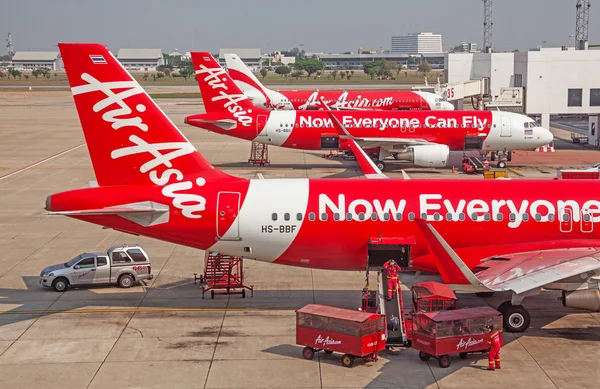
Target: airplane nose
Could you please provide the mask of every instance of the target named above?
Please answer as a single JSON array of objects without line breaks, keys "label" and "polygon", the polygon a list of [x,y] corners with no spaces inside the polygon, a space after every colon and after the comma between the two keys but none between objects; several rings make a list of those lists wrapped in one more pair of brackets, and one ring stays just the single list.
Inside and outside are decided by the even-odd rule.
[{"label": "airplane nose", "polygon": [[553,142],[554,138],[552,133],[548,130],[543,128],[539,128],[538,130],[539,134],[538,139],[539,137],[540,142],[543,145],[547,145]]},{"label": "airplane nose", "polygon": [[453,110],[455,109],[453,104],[449,102],[443,102],[442,105],[442,109],[445,110]]}]

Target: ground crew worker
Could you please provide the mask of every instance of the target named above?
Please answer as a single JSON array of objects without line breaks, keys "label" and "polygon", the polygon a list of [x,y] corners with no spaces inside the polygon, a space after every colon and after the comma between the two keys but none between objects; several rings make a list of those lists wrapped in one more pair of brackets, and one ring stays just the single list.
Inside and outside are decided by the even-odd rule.
[{"label": "ground crew worker", "polygon": [[494,330],[494,325],[489,325],[485,327],[488,332],[490,337],[488,343],[490,346],[488,361],[489,361],[489,365],[488,370],[494,371],[493,370],[501,368],[500,361],[500,350],[502,343],[501,334],[496,330]]},{"label": "ground crew worker", "polygon": [[393,259],[389,259],[384,265],[384,269],[385,268],[387,272],[388,288],[388,295],[387,300],[392,300],[394,291],[398,288],[398,272],[402,270]]},{"label": "ground crew worker", "polygon": [[485,158],[483,162],[484,166],[484,170],[487,171],[489,171],[489,166],[490,164],[488,160],[486,159]]}]

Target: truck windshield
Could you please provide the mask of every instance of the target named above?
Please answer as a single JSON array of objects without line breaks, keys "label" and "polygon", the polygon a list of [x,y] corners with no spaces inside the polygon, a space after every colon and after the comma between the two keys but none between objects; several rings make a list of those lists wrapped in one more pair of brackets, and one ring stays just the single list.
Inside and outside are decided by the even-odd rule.
[{"label": "truck windshield", "polygon": [[71,267],[76,263],[82,258],[82,255],[78,255],[78,256],[69,261],[65,263],[64,264],[65,267]]}]

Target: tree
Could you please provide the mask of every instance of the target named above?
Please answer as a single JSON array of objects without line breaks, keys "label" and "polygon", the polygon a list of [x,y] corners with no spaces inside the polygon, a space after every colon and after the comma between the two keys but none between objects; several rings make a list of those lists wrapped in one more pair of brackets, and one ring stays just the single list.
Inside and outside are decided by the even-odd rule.
[{"label": "tree", "polygon": [[303,59],[305,60],[296,61],[295,66],[294,64],[295,69],[305,71],[309,77],[314,73],[320,70],[324,70],[324,63],[317,59]]},{"label": "tree", "polygon": [[422,73],[426,76],[428,72],[430,72],[432,69],[431,64],[425,61],[422,62],[418,64],[418,71]]},{"label": "tree", "polygon": [[161,65],[156,67],[157,72],[161,72],[164,73],[165,76],[170,76],[171,72],[172,74],[173,66],[169,65]]},{"label": "tree", "polygon": [[36,80],[41,74],[41,72],[39,68],[37,68],[32,71],[32,77],[33,75]]},{"label": "tree", "polygon": [[266,58],[261,60],[261,65],[264,66],[270,66],[271,59],[270,58]]},{"label": "tree", "polygon": [[158,79],[164,78],[165,75],[161,72],[157,72],[155,75],[154,79],[156,79],[154,80]]},{"label": "tree", "polygon": [[296,80],[303,76],[304,71],[302,70],[294,70],[291,75],[291,76],[296,78]]},{"label": "tree", "polygon": [[29,75],[25,74],[24,75],[25,80],[28,80],[29,79]]},{"label": "tree", "polygon": [[332,76],[334,80],[335,80],[338,74],[338,71],[337,70],[333,70],[331,73]]},{"label": "tree", "polygon": [[283,66],[279,66],[275,69],[275,73],[281,76],[285,76],[289,75],[292,71],[292,70],[289,66],[281,65]]},{"label": "tree", "polygon": [[4,71],[0,70],[0,79],[3,79],[4,78],[6,74],[5,75]]},{"label": "tree", "polygon": [[147,80],[149,76],[148,73],[144,73],[142,78],[144,81],[148,81]]},{"label": "tree", "polygon": [[351,76],[352,78],[355,72],[356,71],[352,70],[350,72],[350,77],[348,77],[349,80]]},{"label": "tree", "polygon": [[10,72],[14,80],[15,79],[16,79],[18,76],[20,80],[21,79],[22,73],[19,71],[15,69],[12,69]]},{"label": "tree", "polygon": [[267,68],[263,67],[262,69],[261,67],[260,74],[263,80],[265,79],[268,73],[268,72]]},{"label": "tree", "polygon": [[368,73],[369,77],[370,75],[371,80],[373,80],[376,74],[376,70],[374,69],[370,69]]},{"label": "tree", "polygon": [[179,71],[179,73],[187,82],[187,80],[190,76],[194,74],[194,72],[193,67],[185,67]]}]

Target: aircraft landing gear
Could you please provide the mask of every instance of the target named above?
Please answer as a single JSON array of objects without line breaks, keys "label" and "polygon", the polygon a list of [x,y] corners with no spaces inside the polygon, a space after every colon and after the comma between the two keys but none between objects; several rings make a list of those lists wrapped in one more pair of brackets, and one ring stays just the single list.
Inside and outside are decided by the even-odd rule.
[{"label": "aircraft landing gear", "polygon": [[384,172],[386,169],[386,163],[380,160],[375,160],[374,162],[378,169],[382,172]]},{"label": "aircraft landing gear", "polygon": [[496,309],[501,312],[503,316],[503,327],[505,331],[512,332],[523,332],[529,327],[531,318],[529,312],[521,305],[514,305],[509,301],[505,301]]}]

